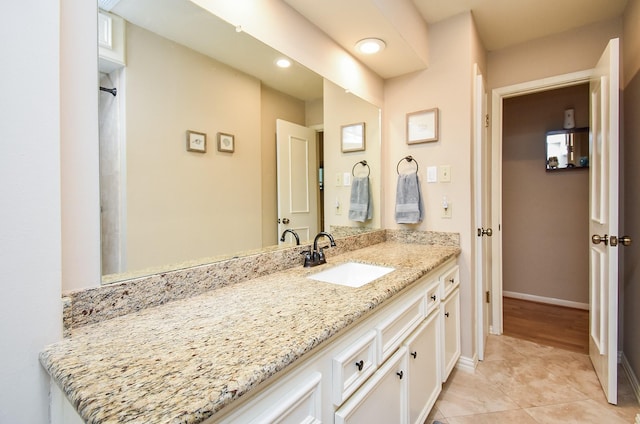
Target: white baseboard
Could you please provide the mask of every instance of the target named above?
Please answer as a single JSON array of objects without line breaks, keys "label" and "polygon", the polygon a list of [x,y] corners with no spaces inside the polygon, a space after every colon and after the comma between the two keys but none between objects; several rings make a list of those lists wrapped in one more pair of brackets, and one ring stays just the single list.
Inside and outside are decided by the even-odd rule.
[{"label": "white baseboard", "polygon": [[549,304],[585,310],[589,310],[589,304],[577,302],[554,298],[540,296],[522,293],[513,292],[509,291],[503,291],[503,296],[506,297],[536,302],[541,303]]},{"label": "white baseboard", "polygon": [[477,355],[473,355],[475,356],[472,358],[461,356],[459,358],[456,364],[456,369],[459,369],[466,372],[475,372],[475,368],[477,367],[478,361]]},{"label": "white baseboard", "polygon": [[[640,383],[635,373],[627,359],[623,352],[622,353],[621,364],[624,371],[629,381],[638,402],[640,405]],[[636,424],[640,424],[640,413],[636,417]]]}]

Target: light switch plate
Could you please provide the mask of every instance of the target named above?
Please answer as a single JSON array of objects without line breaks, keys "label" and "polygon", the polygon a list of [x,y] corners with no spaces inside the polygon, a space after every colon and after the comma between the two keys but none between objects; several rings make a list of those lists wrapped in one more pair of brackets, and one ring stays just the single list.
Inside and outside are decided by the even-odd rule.
[{"label": "light switch plate", "polygon": [[449,165],[443,165],[439,167],[439,180],[442,182],[450,182],[451,180],[451,166]]},{"label": "light switch plate", "polygon": [[427,168],[426,175],[426,179],[427,183],[433,183],[437,182],[437,167],[435,166],[430,166],[428,167]]},{"label": "light switch plate", "polygon": [[351,184],[351,173],[347,173],[349,172],[343,174],[343,185],[346,186],[350,186]]}]

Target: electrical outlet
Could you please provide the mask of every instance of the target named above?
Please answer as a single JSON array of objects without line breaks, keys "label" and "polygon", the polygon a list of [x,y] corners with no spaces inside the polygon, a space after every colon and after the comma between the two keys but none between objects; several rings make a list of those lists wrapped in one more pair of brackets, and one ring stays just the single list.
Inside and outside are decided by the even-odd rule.
[{"label": "electrical outlet", "polygon": [[336,198],[335,205],[335,214],[337,215],[341,215],[342,213],[342,209],[341,204],[338,198]]},{"label": "electrical outlet", "polygon": [[441,165],[443,166],[439,166],[439,181],[444,182],[450,182],[451,180],[451,166],[449,165]]},{"label": "electrical outlet", "polygon": [[343,174],[341,173],[336,173],[335,178],[335,186],[337,186],[338,187],[343,185]]},{"label": "electrical outlet", "polygon": [[447,202],[447,206],[445,209],[444,205],[441,210],[442,210],[442,218],[447,219],[451,219],[452,217],[452,206],[451,202]]}]

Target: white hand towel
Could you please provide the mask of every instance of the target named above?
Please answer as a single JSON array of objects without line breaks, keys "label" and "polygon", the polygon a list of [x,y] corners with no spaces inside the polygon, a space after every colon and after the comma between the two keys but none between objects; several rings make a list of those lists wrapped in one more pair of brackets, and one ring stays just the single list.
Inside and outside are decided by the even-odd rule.
[{"label": "white hand towel", "polygon": [[412,173],[408,174],[402,174],[398,175],[395,213],[396,223],[413,224],[421,222],[423,218],[423,209],[422,198],[420,190],[420,185],[417,173]]},{"label": "white hand towel", "polygon": [[351,190],[349,214],[349,219],[358,222],[364,222],[372,218],[372,200],[370,192],[369,176],[364,177],[353,177]]}]

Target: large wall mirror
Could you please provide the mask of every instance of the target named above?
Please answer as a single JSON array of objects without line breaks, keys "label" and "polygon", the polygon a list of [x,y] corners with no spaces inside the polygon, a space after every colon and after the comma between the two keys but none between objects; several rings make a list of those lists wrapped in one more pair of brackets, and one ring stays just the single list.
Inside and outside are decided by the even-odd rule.
[{"label": "large wall mirror", "polygon": [[[274,62],[283,55],[187,0],[99,0],[101,9],[124,20],[126,59],[125,67],[101,69],[100,85],[108,89],[117,88],[116,96],[105,90],[100,95],[100,147],[102,268],[103,284],[278,247],[279,242],[276,157],[276,119],[284,120],[313,129],[320,140],[316,162],[308,165],[311,172],[322,176],[321,167],[333,173],[351,170],[351,163],[363,159],[379,165],[379,149],[368,149],[380,144],[379,108],[343,92],[331,98],[337,90],[327,90],[327,80],[292,61],[290,68],[277,68]],[[339,130],[343,120],[336,105],[347,100],[352,114],[362,109],[362,122],[367,122],[367,152],[345,158],[339,147]],[[328,229],[333,225],[359,226],[323,208],[323,191],[317,183],[318,229]],[[188,131],[206,135],[206,152],[187,149],[186,139]],[[216,147],[218,133],[233,135],[233,152]],[[379,204],[374,204],[374,219],[363,227],[374,229],[379,226]],[[379,183],[379,166],[371,169],[372,179]],[[348,116],[349,122],[355,122],[356,117]]]}]

